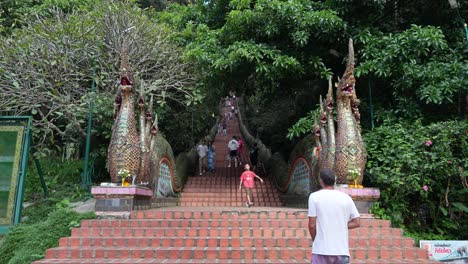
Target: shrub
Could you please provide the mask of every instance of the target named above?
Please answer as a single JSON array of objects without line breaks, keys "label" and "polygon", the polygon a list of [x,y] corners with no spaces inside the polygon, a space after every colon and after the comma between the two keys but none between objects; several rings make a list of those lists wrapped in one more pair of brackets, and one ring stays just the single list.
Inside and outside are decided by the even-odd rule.
[{"label": "shrub", "polygon": [[[61,199],[68,197],[73,200],[81,197],[74,197],[78,196],[78,192],[75,192],[76,187],[80,191],[79,185],[81,181],[81,173],[83,166],[83,160],[62,161],[58,158],[48,157],[50,158],[44,158],[39,160],[43,174],[49,193],[49,197],[53,197]],[[30,163],[28,166],[28,172],[25,181],[25,201],[34,201],[44,196],[39,176],[36,167],[34,163]]]},{"label": "shrub", "polygon": [[367,172],[367,180],[370,185],[379,187],[381,191],[381,202],[374,207],[375,214],[391,219],[394,225],[398,226],[405,225],[409,231],[429,232],[449,238],[466,239],[468,232],[466,197],[468,188],[464,169],[468,164],[468,121],[451,121],[435,123],[425,126],[421,122],[407,123],[385,124],[366,134],[365,138],[368,153]]},{"label": "shrub", "polygon": [[71,232],[71,228],[78,226],[80,221],[84,219],[89,219],[95,217],[94,213],[79,214],[66,208],[61,208],[50,213],[46,221],[30,224],[23,224],[14,228],[4,237],[4,241],[0,246],[0,263],[11,264],[28,264],[36,260],[44,258],[46,249],[58,246],[59,238],[69,236]]}]

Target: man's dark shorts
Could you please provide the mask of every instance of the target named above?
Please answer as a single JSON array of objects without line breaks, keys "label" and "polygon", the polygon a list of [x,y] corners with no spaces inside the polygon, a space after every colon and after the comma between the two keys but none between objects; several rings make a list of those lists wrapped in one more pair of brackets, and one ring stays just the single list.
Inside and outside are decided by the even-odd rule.
[{"label": "man's dark shorts", "polygon": [[348,256],[334,256],[326,255],[312,254],[312,262],[310,263],[317,264],[350,264],[350,257]]},{"label": "man's dark shorts", "polygon": [[237,157],[237,150],[230,150],[229,155],[232,159],[232,157]]}]

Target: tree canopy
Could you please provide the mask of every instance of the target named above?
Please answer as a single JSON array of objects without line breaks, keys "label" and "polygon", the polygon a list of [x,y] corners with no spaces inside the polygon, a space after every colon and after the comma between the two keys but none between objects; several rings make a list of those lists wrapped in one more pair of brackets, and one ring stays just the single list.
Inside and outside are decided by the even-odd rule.
[{"label": "tree canopy", "polygon": [[[466,147],[466,133],[468,110],[468,45],[462,22],[468,18],[468,2],[459,0],[457,9],[452,9],[448,1],[428,0],[403,1],[391,0],[362,1],[358,0],[231,0],[209,1],[115,0],[4,0],[0,4],[0,111],[10,114],[28,114],[34,117],[34,137],[44,150],[56,155],[67,142],[80,142],[84,132],[89,100],[96,99],[94,137],[106,148],[112,122],[112,98],[115,92],[120,49],[125,40],[129,43],[130,63],[138,83],[157,98],[161,129],[177,152],[188,149],[213,126],[219,100],[231,90],[244,97],[247,124],[273,151],[288,156],[297,139],[311,131],[320,95],[325,95],[330,77],[335,81],[343,74],[347,53],[347,40],[353,37],[356,60],[356,92],[360,101],[361,123],[366,143],[370,145],[366,176],[369,182],[400,193],[401,199],[392,206],[393,197],[386,192],[376,213],[400,223],[419,225],[440,226],[437,234],[455,237],[457,229],[466,225],[467,206],[462,200],[466,191]],[[407,200],[416,201],[419,205],[404,210]],[[93,80],[97,85],[96,93],[89,92]],[[418,220],[421,215],[430,219],[424,223]],[[462,184],[454,186],[453,182],[461,179]],[[429,188],[415,190],[423,184]],[[431,142],[429,146],[422,143],[425,139]],[[434,213],[423,213],[428,207]]]}]

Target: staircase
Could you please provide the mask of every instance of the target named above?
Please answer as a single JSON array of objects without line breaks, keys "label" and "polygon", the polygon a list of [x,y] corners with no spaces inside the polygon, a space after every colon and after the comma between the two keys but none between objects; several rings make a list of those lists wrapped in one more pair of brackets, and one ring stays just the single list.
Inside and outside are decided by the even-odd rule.
[{"label": "staircase", "polygon": [[[278,192],[269,178],[264,176],[264,184],[257,181],[254,193],[254,207],[248,208],[244,206],[246,199],[244,191],[239,191],[239,177],[243,170],[241,166],[228,168],[226,163],[227,143],[234,135],[239,135],[237,119],[229,121],[227,136],[218,135],[214,143],[216,150],[216,172],[189,177],[179,200],[180,206],[132,212],[129,219],[86,220],[81,222],[81,227],[72,229],[71,236],[60,239],[58,247],[46,250],[46,259],[34,262],[35,264],[50,263],[144,263],[310,263],[311,253],[311,241],[307,226],[308,224],[307,210],[300,208],[282,208]],[[427,259],[427,251],[414,247],[414,240],[402,236],[402,229],[390,228],[390,221],[373,219],[368,215],[362,215],[360,228],[351,230],[349,240],[352,263],[438,263]],[[243,154],[243,160],[247,161],[247,149]]]},{"label": "staircase", "polygon": [[[70,237],[60,239],[59,247],[47,250],[46,259],[33,263],[206,263],[310,263],[311,242],[307,227],[308,222],[306,209],[270,208],[263,207],[247,208],[217,207],[177,207],[133,212],[130,219],[120,220],[84,220],[80,228],[74,228]],[[354,263],[436,263],[428,260],[426,251],[413,246],[413,240],[402,236],[402,230],[390,227],[390,221],[363,218],[361,222],[362,227],[350,231],[350,252]]]},{"label": "staircase", "polygon": [[[235,136],[240,137],[241,135],[237,118],[233,116],[233,119],[227,122],[227,135],[219,134],[215,137],[213,144],[216,152],[215,159],[215,173],[206,172],[201,175],[198,174],[198,169],[196,176],[190,177],[185,185],[179,200],[181,206],[233,206],[235,207],[244,206],[247,200],[245,190],[239,191],[240,176],[244,170],[242,165],[249,161],[249,153],[246,145],[244,143],[244,148],[240,156],[242,163],[236,167],[232,161],[231,167],[228,167],[229,162],[227,159],[229,152],[227,146],[229,141]],[[278,207],[282,205],[280,199],[278,191],[273,182],[267,177],[263,177],[264,184],[257,180],[253,191],[254,205],[259,206]],[[228,112],[230,107],[225,107],[223,112]]]},{"label": "staircase", "polygon": [[[202,176],[190,177],[186,184],[179,200],[181,206],[230,206],[234,207],[245,206],[247,199],[246,194],[244,190],[239,190],[239,177],[243,170],[240,165],[238,168],[219,168],[214,175],[206,175]],[[257,181],[253,191],[254,205],[259,206],[277,207],[281,206],[279,195],[277,190],[274,186],[270,179],[264,177],[264,183]]]}]

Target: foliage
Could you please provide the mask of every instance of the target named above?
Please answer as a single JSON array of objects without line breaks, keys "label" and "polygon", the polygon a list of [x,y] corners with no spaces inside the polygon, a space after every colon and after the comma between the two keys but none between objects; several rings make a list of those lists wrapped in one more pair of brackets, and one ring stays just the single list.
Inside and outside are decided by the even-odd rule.
[{"label": "foliage", "polygon": [[[362,62],[356,70],[356,76],[362,76],[371,75],[385,80],[390,84],[385,87],[390,90],[395,102],[395,112],[404,117],[414,117],[421,109],[421,105],[427,104],[434,105],[453,103],[460,92],[468,91],[466,84],[468,77],[468,61],[462,59],[449,49],[443,33],[441,29],[431,26],[424,27],[413,25],[408,29],[398,33],[383,34],[379,32],[363,31],[357,37],[362,48],[359,52],[362,58]],[[417,105],[412,111],[407,105]]]},{"label": "foliage", "polygon": [[431,232],[414,232],[404,229],[404,236],[410,237],[414,239],[414,245],[418,248],[420,244],[420,240],[446,240],[447,238],[446,236],[438,234],[435,234]]},{"label": "foliage", "polygon": [[[98,103],[104,102],[105,107],[97,106],[95,110],[97,118],[108,120],[95,128],[99,131],[110,131],[112,108],[112,96],[115,92],[118,75],[119,55],[124,41],[128,47],[129,58],[137,83],[144,84],[144,91],[155,96],[156,102],[162,105],[171,100],[188,105],[201,100],[203,96],[195,87],[196,75],[193,68],[181,58],[181,53],[177,47],[171,43],[169,37],[171,33],[163,25],[152,22],[145,12],[131,3],[123,3],[116,1],[106,1],[102,3],[97,3],[91,11],[85,9],[71,12],[67,14],[59,10],[52,10],[50,15],[37,17],[28,21],[24,27],[13,31],[10,35],[3,38],[0,44],[0,85],[3,95],[0,99],[0,109],[16,115],[33,115],[35,142],[46,155],[49,146],[59,147],[67,143],[81,141],[84,135],[89,101],[91,97],[90,89],[93,78],[93,66],[97,65],[97,73],[94,79],[97,86],[95,97]],[[107,138],[109,134],[102,134],[97,136]]]},{"label": "foliage", "polygon": [[287,138],[291,140],[294,138],[297,138],[307,134],[313,132],[314,119],[318,117],[319,109],[320,108],[316,108],[315,110],[310,112],[310,114],[306,116],[301,118],[291,127],[288,130]]},{"label": "foliage", "polygon": [[218,111],[217,101],[211,102],[205,99],[203,103],[184,108],[180,104],[170,103],[158,109],[158,113],[162,118],[160,124],[165,137],[170,143],[173,150],[176,155],[182,152],[188,151],[191,147],[195,145],[198,140],[204,137],[208,134],[209,130],[215,123],[215,119],[212,115]]},{"label": "foliage", "polygon": [[[65,160],[63,161],[57,158],[49,158],[51,157],[38,160],[42,169],[44,179],[49,192],[49,198],[60,199],[67,197],[73,201],[82,199],[85,195],[79,186],[80,182],[80,176],[83,166],[83,161],[79,160],[69,161]],[[25,201],[34,202],[44,196],[36,166],[30,163],[25,181]]]},{"label": "foliage", "polygon": [[79,9],[84,10],[91,10],[94,5],[101,1],[91,0],[44,0],[40,1],[30,0],[5,0],[0,3],[0,33],[6,33],[11,34],[11,31],[24,25],[37,14],[44,16],[50,15],[50,10],[60,10],[64,12],[69,13]]},{"label": "foliage", "polygon": [[30,164],[26,178],[25,201],[33,204],[22,210],[22,223],[9,232],[4,238],[3,244],[0,244],[0,263],[30,263],[35,260],[44,258],[45,250],[51,247],[57,246],[59,238],[70,235],[70,229],[79,225],[80,220],[87,219],[95,217],[93,213],[79,214],[74,212],[69,209],[70,203],[76,201],[83,201],[90,198],[90,193],[81,189],[79,183],[81,169],[83,164],[81,160],[75,161],[62,161],[58,159],[50,158],[39,160],[44,174],[45,181],[49,191],[49,196],[45,198],[41,187],[40,180],[34,165]]},{"label": "foliage", "polygon": [[430,124],[425,126],[421,122],[409,123],[402,122],[385,124],[364,135],[368,153],[366,179],[371,186],[378,186],[381,190],[381,202],[373,212],[391,219],[393,224],[399,226],[403,224],[411,231],[429,232],[449,238],[466,239],[467,216],[468,210],[465,197],[468,189],[466,169],[468,165],[468,121],[448,121]]},{"label": "foliage", "polygon": [[95,217],[94,213],[79,214],[63,207],[54,211],[48,215],[47,220],[41,222],[30,224],[22,224],[12,229],[5,237],[3,242],[0,246],[0,263],[11,264],[23,264],[30,263],[36,260],[44,258],[46,249],[57,246],[59,238],[69,236],[73,227],[83,219],[89,219]]},{"label": "foliage", "polygon": [[[309,75],[326,77],[330,75],[330,69],[325,66],[324,60],[327,56],[327,51],[319,48],[328,45],[334,45],[339,39],[339,32],[345,28],[343,22],[334,12],[320,4],[302,0],[284,1],[265,1],[230,1],[229,8],[216,6],[212,7],[203,5],[199,2],[195,5],[184,7],[174,6],[160,18],[179,31],[178,41],[187,45],[186,56],[195,62],[202,69],[206,72],[206,85],[213,85],[209,89],[225,91],[233,90],[250,95],[260,92],[270,94],[278,90],[281,82],[288,80],[299,80]],[[217,23],[211,23],[211,18],[216,17],[220,18],[225,12],[225,22],[221,19],[216,19]],[[213,15],[215,8],[219,8],[217,15]],[[310,52],[313,47],[314,52]]]}]

